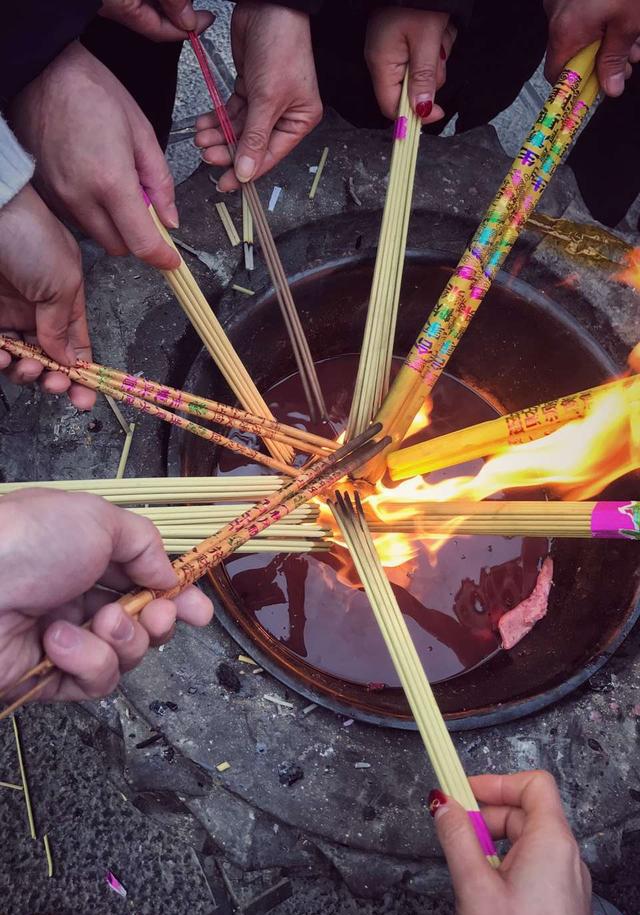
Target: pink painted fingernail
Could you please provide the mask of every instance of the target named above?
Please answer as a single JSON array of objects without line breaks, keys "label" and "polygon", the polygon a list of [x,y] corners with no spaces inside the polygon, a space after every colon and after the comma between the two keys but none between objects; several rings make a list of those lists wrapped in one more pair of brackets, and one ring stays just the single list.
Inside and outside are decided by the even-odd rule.
[{"label": "pink painted fingernail", "polygon": [[77,647],[80,642],[80,634],[75,627],[64,621],[59,621],[55,626],[54,632],[52,636],[52,640],[57,647],[63,650],[71,650]]},{"label": "pink painted fingernail", "polygon": [[418,97],[416,104],[416,114],[422,119],[428,118],[432,111],[433,107],[433,101],[427,97]]}]

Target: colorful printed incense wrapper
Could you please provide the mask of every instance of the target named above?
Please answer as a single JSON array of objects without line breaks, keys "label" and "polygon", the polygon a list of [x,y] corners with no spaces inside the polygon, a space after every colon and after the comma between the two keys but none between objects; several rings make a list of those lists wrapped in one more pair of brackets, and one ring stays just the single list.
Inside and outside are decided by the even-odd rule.
[{"label": "colorful printed incense wrapper", "polygon": [[396,119],[395,123],[393,136],[394,140],[402,140],[406,138],[408,126],[408,120],[406,116],[400,116]]},{"label": "colorful printed incense wrapper", "polygon": [[640,540],[640,502],[634,501],[625,502],[603,501],[595,504],[591,517],[591,533],[594,538],[625,539]]},{"label": "colorful printed incense wrapper", "polygon": [[483,817],[481,811],[467,811],[470,820],[473,826],[484,854],[489,858],[497,858],[498,856],[493,841]]}]

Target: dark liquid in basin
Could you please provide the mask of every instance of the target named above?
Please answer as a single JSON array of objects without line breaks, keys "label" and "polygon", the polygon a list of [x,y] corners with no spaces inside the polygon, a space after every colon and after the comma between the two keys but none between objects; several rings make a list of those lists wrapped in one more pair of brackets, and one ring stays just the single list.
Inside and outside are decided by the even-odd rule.
[{"label": "dark liquid in basin", "polygon": [[[495,627],[500,616],[530,594],[536,581],[540,561],[548,551],[548,541],[533,538],[467,537],[452,536],[433,556],[420,544],[416,558],[387,572],[418,652],[432,683],[458,675],[482,661],[500,646]],[[233,556],[225,565],[243,610],[272,635],[308,663],[331,675],[357,683],[397,687],[399,682],[365,594],[360,588],[347,586],[336,574],[349,561],[345,550],[336,546],[332,552],[308,554],[252,554]],[[348,414],[357,368],[357,356],[343,356],[318,363],[318,375],[330,413],[332,426],[313,426],[309,422],[297,374],[275,385],[265,396],[275,416],[283,422],[304,427],[333,438],[343,430]],[[486,401],[464,384],[445,374],[435,387],[430,425],[410,440],[410,444],[496,417],[497,413]],[[218,474],[261,473],[263,469],[252,464],[243,464],[234,453],[223,452],[217,470]],[[478,460],[425,476],[431,484],[451,476],[475,474],[483,463]],[[249,436],[241,439],[256,446]]]}]

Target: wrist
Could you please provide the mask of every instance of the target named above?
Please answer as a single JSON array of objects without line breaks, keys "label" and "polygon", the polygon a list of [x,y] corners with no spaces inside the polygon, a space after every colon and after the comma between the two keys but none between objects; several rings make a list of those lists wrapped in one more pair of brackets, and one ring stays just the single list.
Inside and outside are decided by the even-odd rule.
[{"label": "wrist", "polygon": [[23,560],[26,556],[28,548],[28,523],[24,512],[19,503],[9,494],[0,498],[0,614],[12,608],[14,589],[12,584],[25,573]]}]

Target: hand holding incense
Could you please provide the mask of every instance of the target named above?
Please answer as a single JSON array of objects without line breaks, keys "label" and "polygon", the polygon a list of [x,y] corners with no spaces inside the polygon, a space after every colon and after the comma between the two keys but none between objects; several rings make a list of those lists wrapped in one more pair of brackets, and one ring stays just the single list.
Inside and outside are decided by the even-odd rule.
[{"label": "hand holding incense", "polygon": [[461,804],[467,812],[487,860],[496,868],[500,862],[448,730],[437,704],[427,677],[392,589],[381,565],[368,529],[358,496],[354,505],[349,497],[336,492],[336,502],[331,505],[366,593],[406,695],[428,755],[439,783],[443,790]]},{"label": "hand holding incense", "polygon": [[[373,426],[364,433],[343,446],[333,454],[310,464],[292,481],[273,495],[249,509],[213,536],[208,538],[173,563],[173,568],[178,578],[178,584],[165,590],[139,589],[124,596],[118,602],[130,617],[137,617],[151,601],[161,598],[171,600],[234,552],[241,545],[330,487],[365,463],[389,443],[385,440],[377,441],[373,438],[380,430],[380,426]],[[11,692],[34,677],[40,678],[36,684],[10,706],[0,713],[0,720],[10,714],[21,705],[39,695],[54,675],[50,659],[46,658],[10,686]],[[8,691],[0,691],[0,696]]]}]

